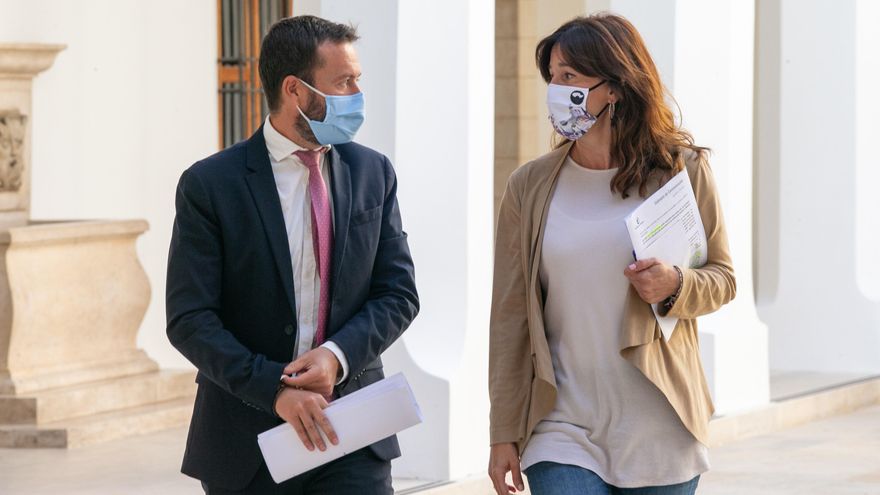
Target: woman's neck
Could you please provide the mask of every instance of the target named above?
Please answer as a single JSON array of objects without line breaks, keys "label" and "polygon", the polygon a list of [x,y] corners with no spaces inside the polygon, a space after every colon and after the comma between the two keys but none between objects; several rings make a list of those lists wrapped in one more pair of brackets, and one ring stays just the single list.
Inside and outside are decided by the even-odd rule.
[{"label": "woman's neck", "polygon": [[601,170],[614,168],[618,165],[613,163],[610,151],[611,149],[611,129],[609,124],[607,118],[601,118],[586,134],[576,141],[570,153],[571,158],[580,166],[588,169]]}]

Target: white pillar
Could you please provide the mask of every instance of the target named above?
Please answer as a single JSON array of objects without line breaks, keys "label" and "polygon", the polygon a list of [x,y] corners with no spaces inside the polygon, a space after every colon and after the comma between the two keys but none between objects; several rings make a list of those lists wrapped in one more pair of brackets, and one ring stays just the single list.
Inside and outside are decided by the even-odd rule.
[{"label": "white pillar", "polygon": [[711,162],[722,202],[737,281],[737,298],[721,311],[701,319],[701,355],[719,415],[766,404],[769,399],[768,329],[758,318],[753,288],[753,212],[752,208],[754,39],[755,3],[732,0],[716,2],[701,2],[697,0],[678,0],[676,7],[675,93],[683,111],[683,125],[694,133],[697,140],[713,148]]},{"label": "white pillar", "polygon": [[494,0],[413,1],[387,0],[356,2],[341,0],[313,0],[294,3],[294,14],[310,13],[339,22],[354,22],[363,38],[356,44],[364,74],[362,86],[367,102],[367,120],[357,140],[388,155],[395,164],[399,181],[398,195],[416,266],[416,276],[423,309],[411,328],[385,355],[386,373],[405,372],[425,415],[425,423],[400,434],[404,456],[393,463],[395,477],[415,477],[425,479],[456,479],[485,472],[488,449],[488,403],[487,380],[488,328],[492,262],[494,82]]},{"label": "white pillar", "polygon": [[856,0],[856,135],[856,267],[858,287],[863,294],[872,301],[880,301],[880,219],[876,216],[880,209],[880,194],[876,194],[876,185],[880,183],[880,156],[877,152],[876,139],[880,134],[880,121],[877,117],[880,112],[880,61],[877,50],[880,45],[880,31],[874,28],[880,21],[880,3],[873,0]]},{"label": "white pillar", "polygon": [[880,371],[880,307],[876,290],[878,269],[877,255],[878,231],[876,182],[878,160],[876,150],[878,65],[876,59],[876,34],[870,33],[880,16],[873,2],[855,0],[792,2],[769,0],[759,2],[759,20],[767,25],[759,31],[759,87],[758,107],[765,117],[758,122],[758,179],[759,235],[757,243],[759,312],[770,327],[770,357],[773,370],[805,370],[822,372],[875,374]]},{"label": "white pillar", "polygon": [[665,84],[680,105],[684,127],[691,131],[697,144],[713,148],[710,160],[721,198],[737,280],[737,298],[718,312],[699,319],[701,354],[705,371],[718,414],[722,415],[759,406],[769,401],[768,339],[767,328],[758,318],[754,301],[752,278],[752,166],[754,3],[734,0],[703,1],[695,0],[665,0],[648,3],[637,0],[611,0],[606,8],[628,18],[640,31],[657,65]]}]

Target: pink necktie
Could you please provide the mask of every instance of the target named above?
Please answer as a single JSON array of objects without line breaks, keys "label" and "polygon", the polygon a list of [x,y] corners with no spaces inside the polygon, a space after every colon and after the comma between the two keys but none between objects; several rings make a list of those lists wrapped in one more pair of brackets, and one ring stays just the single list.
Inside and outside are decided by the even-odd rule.
[{"label": "pink necktie", "polygon": [[328,193],[322,176],[319,159],[321,150],[310,151],[301,150],[293,153],[305,164],[309,171],[309,190],[311,201],[313,244],[320,280],[320,290],[318,316],[318,321],[315,336],[315,346],[321,345],[325,340],[326,321],[329,313],[330,293],[331,257],[333,240],[332,221]]}]

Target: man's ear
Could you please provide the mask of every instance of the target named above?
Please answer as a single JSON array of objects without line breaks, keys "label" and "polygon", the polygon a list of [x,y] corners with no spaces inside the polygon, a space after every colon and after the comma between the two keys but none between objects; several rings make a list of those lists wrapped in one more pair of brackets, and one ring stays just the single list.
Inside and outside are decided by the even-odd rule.
[{"label": "man's ear", "polygon": [[285,100],[286,99],[293,99],[299,101],[299,98],[303,95],[299,94],[303,91],[304,87],[300,82],[299,79],[292,75],[288,75],[283,80],[281,86],[281,92]]}]

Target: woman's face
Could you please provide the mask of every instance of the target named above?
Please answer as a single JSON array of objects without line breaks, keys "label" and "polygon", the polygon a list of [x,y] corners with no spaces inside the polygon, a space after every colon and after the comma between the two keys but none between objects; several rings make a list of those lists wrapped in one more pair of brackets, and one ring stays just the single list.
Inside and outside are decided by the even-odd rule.
[{"label": "woman's face", "polygon": [[[580,87],[585,88],[591,88],[604,81],[600,78],[587,76],[579,72],[569,65],[563,57],[558,43],[552,48],[550,57],[549,70],[551,77],[550,83],[559,85]],[[608,84],[603,84],[590,91],[587,95],[587,110],[594,115],[602,109],[606,104],[617,101],[615,97],[611,91]]]}]

